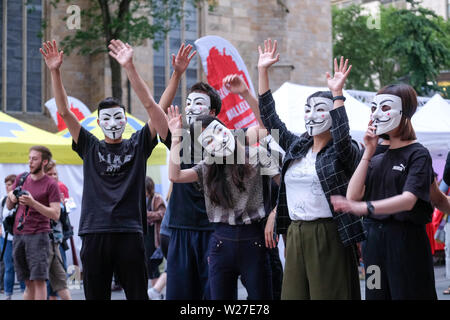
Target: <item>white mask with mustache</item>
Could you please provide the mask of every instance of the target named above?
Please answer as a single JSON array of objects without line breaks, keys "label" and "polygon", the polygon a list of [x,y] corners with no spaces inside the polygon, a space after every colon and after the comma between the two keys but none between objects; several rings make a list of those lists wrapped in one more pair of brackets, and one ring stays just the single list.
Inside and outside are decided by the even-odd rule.
[{"label": "white mask with mustache", "polygon": [[214,120],[203,131],[199,136],[197,140],[211,157],[227,157],[234,153],[235,147],[235,141],[232,132],[218,121]]},{"label": "white mask with mustache", "polygon": [[99,111],[99,125],[106,137],[115,140],[119,139],[122,135],[125,129],[127,121],[124,111],[121,107],[115,107],[103,109]]},{"label": "white mask with mustache", "polygon": [[330,99],[322,97],[310,97],[305,107],[305,126],[307,131],[310,136],[314,136],[323,133],[331,127],[332,123],[330,112],[333,108],[333,101]]},{"label": "white mask with mustache", "polygon": [[[391,131],[399,126],[401,120],[402,114],[402,101],[400,97],[394,95],[388,94],[379,94],[374,97],[372,104],[372,110],[374,110],[371,115],[372,125],[376,127],[375,134],[380,135]],[[383,106],[384,108],[387,111],[383,111]]]},{"label": "white mask with mustache", "polygon": [[194,122],[199,115],[206,115],[210,113],[211,107],[211,102],[210,97],[206,94],[197,92],[193,92],[188,95],[186,102],[186,107],[185,109],[187,122],[189,126]]}]

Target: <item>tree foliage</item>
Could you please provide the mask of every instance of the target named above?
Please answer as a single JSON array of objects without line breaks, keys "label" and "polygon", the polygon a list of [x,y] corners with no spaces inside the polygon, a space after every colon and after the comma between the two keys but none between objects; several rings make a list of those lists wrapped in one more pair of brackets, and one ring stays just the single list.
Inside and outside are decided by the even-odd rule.
[{"label": "tree foliage", "polygon": [[[118,39],[135,46],[142,44],[147,39],[153,40],[153,47],[157,49],[167,34],[180,20],[185,13],[183,9],[183,4],[189,2],[196,7],[203,2],[207,2],[211,11],[215,4],[215,0],[89,0],[89,5],[80,12],[82,23],[81,29],[67,35],[60,44],[66,54],[70,54],[74,51],[82,55],[91,55],[108,51],[108,45],[112,39]],[[112,88],[113,96],[121,100],[122,96],[120,66],[113,58],[109,57],[112,75]],[[62,3],[71,4],[71,0],[51,0],[51,5],[56,8]]]},{"label": "tree foliage", "polygon": [[416,1],[410,0],[411,9],[399,9],[381,6],[378,23],[372,29],[369,22],[374,18],[363,12],[362,6],[354,5],[341,9],[333,7],[333,50],[334,56],[343,55],[351,60],[353,68],[348,80],[349,86],[355,89],[374,91],[387,84],[399,82],[406,82],[413,86],[420,95],[426,95],[439,90],[436,79],[441,71],[450,68],[450,23],[437,16],[433,11],[418,6]]}]

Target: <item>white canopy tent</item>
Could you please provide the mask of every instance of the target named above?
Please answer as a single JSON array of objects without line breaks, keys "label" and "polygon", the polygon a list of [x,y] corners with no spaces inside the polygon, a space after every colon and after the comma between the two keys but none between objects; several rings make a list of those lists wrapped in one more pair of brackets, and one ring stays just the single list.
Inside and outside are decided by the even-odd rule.
[{"label": "white canopy tent", "polygon": [[430,152],[439,153],[445,153],[445,157],[450,147],[450,104],[445,101],[439,94],[435,94],[420,110],[418,110],[412,118],[412,123],[419,140],[422,144],[426,145]]},{"label": "white canopy tent", "polygon": [[[65,137],[65,131],[61,132],[59,136],[36,128],[0,112],[0,177],[2,184],[0,191],[0,199],[7,193],[2,180],[9,174],[19,174],[29,170],[28,161],[28,149],[33,145],[45,145],[50,149],[56,162],[59,179],[68,187],[70,195],[77,207],[72,210],[69,216],[74,229],[74,237],[75,253],[80,264],[79,254],[82,242],[78,234],[78,229],[81,212],[83,185],[83,170],[82,161],[76,153],[71,149],[72,141],[70,134]],[[159,144],[153,151],[150,159],[147,163],[147,176],[152,177],[155,183],[155,191],[161,193],[165,199],[169,186],[167,160],[169,155],[165,146]],[[96,124],[96,111],[92,115],[82,120],[81,125],[102,140],[102,131]],[[129,138],[133,132],[143,127],[144,123],[128,114],[128,123],[123,138]],[[74,263],[71,253],[66,251],[69,266]]]},{"label": "white canopy tent", "polygon": [[450,149],[450,104],[438,94],[436,94],[419,110],[414,115],[412,118],[412,123],[416,133],[418,141],[424,145],[429,150],[433,160],[433,164],[435,171],[439,174],[439,178],[441,177],[447,155]]}]

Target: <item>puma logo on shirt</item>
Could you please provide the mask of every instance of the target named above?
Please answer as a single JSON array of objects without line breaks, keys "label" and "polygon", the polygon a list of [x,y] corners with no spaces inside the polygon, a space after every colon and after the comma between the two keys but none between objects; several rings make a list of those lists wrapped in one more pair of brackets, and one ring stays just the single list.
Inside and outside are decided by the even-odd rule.
[{"label": "puma logo on shirt", "polygon": [[400,166],[393,166],[393,168],[391,169],[396,170],[401,172],[405,171],[406,167],[402,164],[398,165]]}]

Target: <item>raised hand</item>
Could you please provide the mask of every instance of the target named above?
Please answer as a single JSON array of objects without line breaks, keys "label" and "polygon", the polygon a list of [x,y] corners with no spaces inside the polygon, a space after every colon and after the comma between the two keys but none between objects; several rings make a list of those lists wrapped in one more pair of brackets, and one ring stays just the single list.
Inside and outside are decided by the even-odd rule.
[{"label": "raised hand", "polygon": [[264,50],[263,52],[260,46],[258,46],[259,55],[258,68],[268,68],[275,63],[279,61],[279,59],[280,55],[276,53],[277,47],[277,42],[275,39],[272,47],[272,41],[273,40],[269,39],[264,41]]},{"label": "raised hand", "polygon": [[58,50],[55,39],[52,42],[48,41],[43,43],[43,47],[39,49],[44,58],[46,64],[50,71],[51,70],[58,70],[62,64],[63,60],[63,51],[58,51]]},{"label": "raised hand", "polygon": [[197,52],[198,51],[194,51],[191,55],[189,55],[193,47],[190,44],[185,47],[185,46],[184,42],[180,47],[180,48],[176,56],[172,53],[172,64],[174,71],[180,74],[183,74],[186,70],[190,62]]},{"label": "raised hand", "polygon": [[174,106],[172,105],[168,110],[168,127],[172,134],[172,136],[181,136],[182,123],[181,114],[180,114],[178,106]]},{"label": "raised hand", "polygon": [[351,70],[352,66],[351,64],[348,68],[348,59],[346,59],[344,64],[344,58],[345,57],[341,56],[340,62],[338,67],[337,58],[334,59],[334,74],[333,79],[328,71],[326,74],[328,85],[328,87],[333,94],[341,95],[343,90],[344,84]]},{"label": "raised hand", "polygon": [[249,89],[246,83],[243,78],[239,75],[235,74],[231,75],[227,75],[223,80],[223,85],[231,92],[235,94],[239,94],[242,95],[247,92],[248,92]]},{"label": "raised hand", "polygon": [[132,64],[133,53],[133,49],[132,48],[128,43],[124,44],[121,40],[111,40],[110,45],[107,47],[110,49],[109,54],[111,56],[123,67],[125,68]]}]

